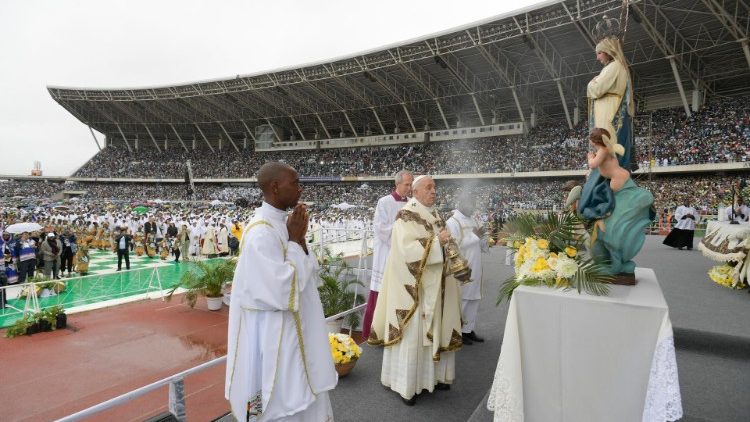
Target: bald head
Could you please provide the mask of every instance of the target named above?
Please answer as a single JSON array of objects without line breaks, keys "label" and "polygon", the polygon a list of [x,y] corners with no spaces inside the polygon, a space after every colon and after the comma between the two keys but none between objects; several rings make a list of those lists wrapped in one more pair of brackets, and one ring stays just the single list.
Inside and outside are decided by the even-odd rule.
[{"label": "bald head", "polygon": [[268,193],[272,186],[273,182],[280,182],[284,178],[289,177],[289,173],[297,173],[292,167],[285,163],[279,162],[267,162],[261,166],[258,172],[257,181],[260,188],[264,194]]},{"label": "bald head", "polygon": [[303,189],[299,183],[299,177],[295,169],[285,163],[279,162],[269,162],[260,167],[257,177],[258,183],[263,193],[265,201],[278,209],[288,209],[293,207],[298,203]]}]

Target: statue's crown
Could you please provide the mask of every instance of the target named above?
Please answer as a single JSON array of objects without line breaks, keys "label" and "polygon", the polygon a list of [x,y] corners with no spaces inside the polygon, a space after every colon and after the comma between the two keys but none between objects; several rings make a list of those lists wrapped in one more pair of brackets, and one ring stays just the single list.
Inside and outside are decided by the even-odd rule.
[{"label": "statue's crown", "polygon": [[609,18],[604,14],[601,21],[597,23],[593,31],[596,42],[598,42],[606,38],[619,38],[622,33],[622,29],[620,24],[620,20],[615,18]]}]

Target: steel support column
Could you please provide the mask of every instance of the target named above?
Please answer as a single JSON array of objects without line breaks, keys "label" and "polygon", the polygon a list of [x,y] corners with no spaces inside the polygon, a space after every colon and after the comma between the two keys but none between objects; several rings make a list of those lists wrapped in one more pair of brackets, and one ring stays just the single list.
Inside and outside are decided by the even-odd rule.
[{"label": "steel support column", "polygon": [[92,136],[93,137],[96,144],[100,152],[102,149],[102,148],[99,143],[99,142],[94,133],[90,125],[88,127]]},{"label": "steel support column", "polygon": [[274,125],[271,123],[270,119],[266,118],[266,121],[270,128],[271,128],[275,138],[277,142],[281,142],[283,141],[281,137],[277,132]]},{"label": "steel support column", "polygon": [[154,145],[161,154],[162,151],[155,139],[150,130],[146,124],[143,124],[144,127],[149,135],[149,136],[154,144]]},{"label": "steel support column", "polygon": [[255,137],[251,130],[244,120],[240,120],[247,132],[247,133],[254,142],[255,142]]},{"label": "steel support column", "polygon": [[240,150],[235,143],[224,126],[219,122],[216,123],[220,126],[224,133],[227,137],[229,141],[238,153]]},{"label": "steel support column", "polygon": [[132,149],[130,145],[121,128],[118,123],[115,123],[115,127],[116,126],[126,145],[129,152],[132,152]]},{"label": "steel support column", "polygon": [[210,148],[212,152],[215,152],[214,148],[211,145],[204,133],[200,127],[197,123],[194,123],[194,125],[198,130],[200,134],[209,148]]},{"label": "steel support column", "polygon": [[383,135],[386,135],[387,133],[376,111],[374,107],[371,107],[371,109],[373,113],[380,128]]},{"label": "steel support column", "polygon": [[519,100],[515,86],[511,86],[511,90],[517,110],[519,114],[519,116],[522,121],[525,125],[526,121],[525,116],[521,105]]},{"label": "steel support column", "polygon": [[450,129],[450,127],[446,117],[442,108],[437,98],[434,98],[434,100],[437,106],[439,112],[445,125],[446,129]]},{"label": "steel support column", "polygon": [[412,129],[412,132],[417,132],[417,131],[412,119],[408,110],[405,103],[402,102],[401,104],[404,111],[406,115],[408,121]]},{"label": "steel support column", "polygon": [[471,96],[474,105],[479,117],[481,125],[483,126],[485,125],[485,121],[478,103],[477,101],[474,93],[472,93]]},{"label": "steel support column", "polygon": [[302,140],[306,142],[306,138],[295,119],[292,117],[290,117],[296,129],[300,135]]},{"label": "steel support column", "polygon": [[691,113],[690,109],[681,80],[677,66],[677,65],[673,57],[670,57],[669,60],[673,73],[675,80],[687,117],[691,117]]},{"label": "steel support column", "polygon": [[326,135],[326,139],[332,139],[325,125],[322,120],[322,119],[318,113],[315,113],[315,115],[323,130]]},{"label": "steel support column", "polygon": [[348,115],[346,112],[347,111],[342,110],[342,112],[346,119],[355,137],[359,136],[358,135],[357,132]]},{"label": "steel support column", "polygon": [[565,98],[563,88],[562,86],[559,78],[558,77],[555,81],[557,85],[559,93],[564,110],[569,129],[573,128],[571,117],[568,108]]}]

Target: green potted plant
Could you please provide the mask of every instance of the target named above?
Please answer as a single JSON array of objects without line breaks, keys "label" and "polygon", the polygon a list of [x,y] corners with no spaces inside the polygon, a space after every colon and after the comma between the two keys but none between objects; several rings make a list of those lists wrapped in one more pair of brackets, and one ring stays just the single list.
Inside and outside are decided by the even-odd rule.
[{"label": "green potted plant", "polygon": [[[345,261],[342,254],[332,255],[329,249],[324,249],[324,253],[320,268],[319,275],[322,281],[322,285],[318,287],[320,299],[322,304],[325,317],[329,317],[348,310],[359,304],[364,303],[364,296],[350,289],[354,286],[360,286],[364,289],[364,284],[357,280],[353,273],[352,269]],[[335,321],[329,322],[329,331],[339,333],[344,320],[340,318]],[[356,327],[359,323],[359,314],[352,313],[347,316],[347,321],[352,328]]]},{"label": "green potted plant", "polygon": [[19,319],[11,326],[7,328],[5,335],[8,338],[13,338],[19,336],[26,335],[30,324],[29,316]]},{"label": "green potted plant", "polygon": [[48,310],[41,310],[33,315],[33,316],[37,323],[39,327],[39,332],[53,331],[55,324],[54,317],[50,317]]},{"label": "green potted plant", "polygon": [[171,300],[172,295],[180,288],[184,288],[186,292],[183,299],[190,307],[194,307],[197,300],[198,296],[202,295],[206,297],[208,310],[219,310],[222,306],[223,292],[225,285],[231,281],[233,277],[236,264],[236,259],[229,259],[218,262],[194,261],[190,263],[195,266],[189,271],[183,274],[178,284],[173,287],[167,294],[167,299]]},{"label": "green potted plant", "polygon": [[63,329],[67,327],[67,316],[63,307],[58,305],[47,309],[44,311],[46,315],[45,318],[49,321],[53,328],[51,329]]}]

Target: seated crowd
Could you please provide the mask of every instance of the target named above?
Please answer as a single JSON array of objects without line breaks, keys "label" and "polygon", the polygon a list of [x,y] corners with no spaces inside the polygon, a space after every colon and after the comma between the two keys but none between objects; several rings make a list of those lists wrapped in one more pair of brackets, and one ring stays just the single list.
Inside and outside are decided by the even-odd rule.
[{"label": "seated crowd", "polygon": [[[149,148],[131,152],[122,147],[108,147],[96,155],[76,173],[77,177],[183,178],[185,171],[185,162],[191,159],[194,178],[251,178],[263,162],[282,160],[295,167],[302,176],[338,177],[343,176],[389,175],[405,167],[424,174],[458,174],[520,172],[587,168],[585,156],[588,149],[586,122],[581,122],[571,130],[561,121],[537,125],[527,136],[439,142],[392,146],[255,153],[251,150],[236,151],[226,148],[220,151],[195,150],[187,151],[174,149],[160,152]],[[636,115],[635,126],[637,161],[643,165],[671,165],[747,161],[750,156],[750,98],[720,98],[713,101],[687,119],[682,108],[665,109]]]},{"label": "seated crowd", "polygon": [[[186,202],[186,186],[182,184],[152,183],[118,183],[84,182],[48,183],[37,181],[0,182],[0,205],[11,207],[45,205],[54,204],[50,197],[60,191],[86,191],[77,201],[81,203],[93,203],[104,202],[125,203],[171,201]],[[503,179],[465,185],[452,180],[438,181],[438,202],[443,209],[452,207],[460,190],[469,187],[483,209],[541,210],[559,209],[567,194],[562,188],[566,180],[555,178],[540,179]],[[677,176],[653,175],[652,179],[643,174],[636,176],[637,183],[651,191],[655,198],[655,207],[660,210],[664,208],[673,209],[687,199],[691,205],[707,214],[715,214],[719,206],[726,205],[731,201],[730,185],[737,177],[750,178],[750,173],[741,173],[734,175],[695,175]],[[388,193],[393,186],[390,182],[342,182],[322,184],[304,184],[303,201],[315,204],[316,209],[325,213],[339,212],[331,206],[345,203],[359,207],[356,211],[371,214],[378,199]],[[242,199],[248,205],[258,204],[261,198],[260,191],[256,185],[241,185],[233,186],[209,183],[197,183],[193,194],[189,199],[193,204],[204,206],[210,201],[235,202]]]}]

